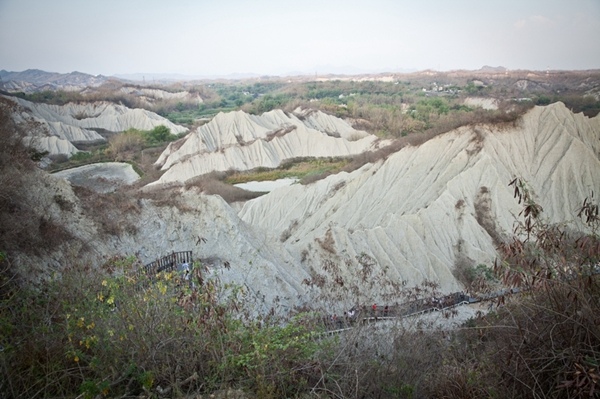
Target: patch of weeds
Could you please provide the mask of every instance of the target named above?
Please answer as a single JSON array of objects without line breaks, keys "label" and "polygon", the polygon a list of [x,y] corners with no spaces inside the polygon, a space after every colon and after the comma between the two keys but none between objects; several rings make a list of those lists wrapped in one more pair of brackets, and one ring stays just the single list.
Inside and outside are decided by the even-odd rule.
[{"label": "patch of weeds", "polygon": [[350,162],[347,158],[300,158],[286,161],[278,168],[273,169],[263,168],[257,168],[251,171],[243,172],[236,172],[225,179],[225,183],[234,184],[243,183],[253,181],[272,181],[285,178],[295,178],[300,179],[302,184],[312,176],[320,176],[324,174],[330,174],[340,172]]}]

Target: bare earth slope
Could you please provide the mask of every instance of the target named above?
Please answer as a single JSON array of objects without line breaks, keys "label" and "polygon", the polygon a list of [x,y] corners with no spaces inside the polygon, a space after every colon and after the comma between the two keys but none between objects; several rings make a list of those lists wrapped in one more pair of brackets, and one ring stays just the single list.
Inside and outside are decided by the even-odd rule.
[{"label": "bare earth slope", "polygon": [[120,89],[121,92],[135,95],[137,99],[147,106],[151,106],[155,104],[157,100],[184,101],[193,101],[199,104],[203,102],[202,98],[197,94],[192,94],[186,91],[181,91],[173,93],[164,90],[140,87],[125,86]]},{"label": "bare earth slope", "polygon": [[131,164],[116,162],[104,162],[77,167],[68,169],[54,173],[53,176],[63,178],[75,185],[85,187],[91,190],[102,193],[112,192],[118,189],[120,186],[129,185],[137,181],[140,177],[135,171]]},{"label": "bare earth slope", "polygon": [[166,171],[156,184],[179,182],[183,182],[193,177],[214,171],[239,170],[248,170],[259,167],[276,167],[286,160],[297,157],[330,157],[352,155],[375,149],[387,143],[378,141],[376,137],[365,132],[356,130],[342,120],[319,112],[288,114],[278,109],[258,116],[247,114],[242,111],[218,114],[212,121],[200,127],[180,141],[169,145],[155,164]]},{"label": "bare earth slope", "polygon": [[92,215],[86,212],[82,202],[99,201],[96,193],[81,197],[76,196],[67,180],[39,171],[30,177],[33,190],[28,191],[32,203],[37,204],[36,214],[53,221],[59,221],[71,237],[44,254],[13,254],[11,258],[14,269],[27,278],[33,279],[59,271],[76,259],[77,265],[97,267],[114,256],[135,256],[144,264],[151,262],[174,251],[193,251],[194,260],[198,260],[214,274],[226,282],[233,282],[245,288],[251,298],[256,310],[267,311],[278,301],[285,307],[306,301],[306,293],[301,281],[309,276],[304,270],[293,267],[294,259],[277,243],[265,241],[264,237],[238,218],[234,210],[218,196],[205,196],[195,190],[173,192],[176,203],[167,204],[146,199],[128,200],[115,200],[110,196],[106,197],[108,202],[99,202]]},{"label": "bare earth slope", "polygon": [[[375,258],[380,270],[386,269],[387,277],[412,285],[428,279],[440,282],[444,291],[453,291],[461,288],[451,273],[458,255],[465,256],[475,263],[491,264],[495,255],[494,239],[510,234],[516,217],[521,209],[512,196],[512,188],[507,185],[514,177],[520,177],[529,184],[550,222],[572,221],[584,197],[600,190],[600,117],[589,119],[581,114],[574,115],[559,102],[550,106],[533,108],[516,126],[503,128],[486,125],[462,128],[437,137],[418,147],[406,147],[385,162],[367,166],[350,174],[340,174],[306,187],[298,185],[277,189],[267,195],[248,202],[239,213],[241,218],[274,239],[285,239],[286,247],[299,264],[311,265],[320,273],[327,273],[319,268],[323,258],[333,260],[340,265],[363,252]],[[351,267],[343,271],[349,277],[357,271]]]}]

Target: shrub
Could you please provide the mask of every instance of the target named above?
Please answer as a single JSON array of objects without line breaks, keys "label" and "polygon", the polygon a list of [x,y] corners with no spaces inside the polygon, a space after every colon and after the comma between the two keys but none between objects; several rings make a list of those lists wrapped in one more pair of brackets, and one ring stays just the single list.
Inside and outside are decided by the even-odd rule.
[{"label": "shrub", "polygon": [[565,398],[597,396],[600,380],[598,369],[600,354],[600,334],[598,328],[600,304],[600,280],[595,269],[600,259],[600,239],[593,228],[598,217],[596,205],[587,198],[578,214],[592,227],[592,235],[576,234],[564,227],[550,225],[544,222],[542,208],[538,205],[526,184],[518,179],[511,182],[515,189],[515,197],[524,205],[513,238],[500,246],[501,259],[495,264],[494,271],[515,294],[499,297],[497,310],[482,320],[476,321],[474,327],[458,331],[453,346],[453,351],[440,369],[433,374],[432,396],[457,398],[486,396],[505,397],[540,397]]},{"label": "shrub", "polygon": [[[506,348],[501,353],[504,360],[503,380],[518,392],[537,392],[541,395],[553,395],[561,397],[592,396],[599,390],[600,375],[597,370],[600,357],[600,337],[597,314],[600,307],[600,281],[594,269],[600,260],[600,238],[596,235],[575,235],[562,227],[545,224],[542,218],[542,208],[534,202],[533,195],[523,181],[516,179],[511,183],[515,188],[515,195],[523,205],[522,218],[517,227],[518,236],[501,248],[505,261],[496,265],[497,272],[502,275],[504,283],[530,293],[518,305],[501,314],[505,322],[512,319],[518,328],[501,329],[502,333],[498,338],[499,347]],[[591,209],[591,217],[585,220],[592,227],[597,220],[597,207],[586,199],[579,215],[586,215],[586,209]]]},{"label": "shrub", "polygon": [[70,159],[73,161],[78,162],[89,160],[91,157],[92,159],[92,154],[89,152],[85,151],[81,151],[72,155]]},{"label": "shrub", "polygon": [[109,138],[108,152],[113,156],[115,160],[122,160],[127,159],[128,153],[137,152],[142,150],[145,144],[144,133],[135,129],[130,129],[122,133],[117,134]]},{"label": "shrub", "polygon": [[456,258],[453,271],[452,272],[455,278],[462,283],[469,293],[474,295],[486,293],[500,289],[499,282],[494,274],[492,268],[484,264],[473,265],[470,260],[463,255],[459,253]]},{"label": "shrub", "polygon": [[109,138],[109,142],[108,151],[115,159],[120,161],[132,159],[145,148],[175,140],[177,136],[171,134],[169,129],[162,124],[149,131],[142,131],[132,128],[125,131],[119,134],[114,135]]},{"label": "shrub", "polygon": [[317,238],[315,238],[315,241],[319,244],[322,249],[332,254],[336,254],[337,252],[335,246],[335,240],[333,236],[331,228],[329,228],[326,232],[326,233],[323,239]]},{"label": "shrub", "polygon": [[[67,396],[80,390],[87,398],[100,394],[113,396],[118,392],[144,392],[159,386],[184,389],[176,384],[192,375],[175,375],[177,369],[205,371],[211,354],[199,342],[191,346],[190,339],[205,326],[200,323],[192,323],[192,318],[206,317],[206,312],[214,312],[218,305],[205,303],[211,299],[210,294],[204,295],[196,304],[204,310],[199,315],[190,313],[181,304],[190,300],[192,293],[186,290],[177,290],[176,277],[169,274],[161,275],[155,283],[129,277],[125,274],[115,277],[91,272],[86,268],[65,270],[61,278],[48,281],[42,291],[22,290],[3,306],[3,322],[9,325],[13,336],[21,336],[23,340],[10,340],[3,363],[11,382],[10,389],[13,397]],[[115,259],[108,266],[115,268],[130,266],[132,261]],[[5,313],[31,302],[29,308],[11,316]]]},{"label": "shrub", "polygon": [[[243,313],[244,296],[240,288],[222,285],[197,263],[193,267],[193,285],[175,272],[149,276],[137,274],[134,269],[140,266],[133,258],[112,258],[100,271],[81,266],[66,268],[61,276],[51,279],[38,289],[20,287],[6,279],[2,280],[2,299],[0,306],[3,352],[0,358],[0,390],[11,397],[18,398],[83,396],[82,397],[137,395],[180,396],[193,392],[210,392],[235,381],[241,387],[257,392],[263,397],[282,397],[304,390],[315,369],[303,367],[312,363],[320,344],[314,337],[315,326],[311,317],[300,316],[283,326],[274,319],[265,318],[249,321]],[[1,275],[7,276],[8,267]]]},{"label": "shrub", "polygon": [[162,143],[176,139],[176,136],[171,134],[170,129],[163,125],[159,125],[149,131],[143,133],[144,139],[145,137],[146,144],[151,145]]}]

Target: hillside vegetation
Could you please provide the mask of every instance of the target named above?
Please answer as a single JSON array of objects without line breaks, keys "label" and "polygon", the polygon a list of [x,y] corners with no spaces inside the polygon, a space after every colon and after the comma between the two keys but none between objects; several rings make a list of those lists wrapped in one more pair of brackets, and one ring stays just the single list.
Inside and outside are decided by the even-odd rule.
[{"label": "hillside vegetation", "polygon": [[[290,111],[300,105],[316,108],[340,117],[355,119],[358,124],[367,123],[370,131],[385,136],[399,136],[427,130],[440,125],[453,126],[498,117],[495,111],[484,112],[473,119],[465,117],[465,113],[476,112],[473,108],[464,105],[464,99],[470,97],[497,99],[499,110],[520,112],[532,105],[546,105],[559,101],[565,103],[569,109],[593,117],[600,111],[600,71],[510,71],[494,73],[482,71],[464,71],[442,72],[427,71],[419,73],[361,77],[325,76],[317,79],[268,77],[241,81],[186,82],[160,85],[134,86],[112,80],[99,87],[79,92],[58,90],[16,95],[35,102],[63,105],[69,102],[96,101],[104,100],[122,104],[132,108],[145,108],[167,117],[173,122],[190,126],[203,118],[238,109],[258,114],[279,108]],[[190,97],[173,99],[168,97],[156,98],[150,103],[143,101],[139,93],[143,88],[158,90],[169,93],[188,92]]]}]

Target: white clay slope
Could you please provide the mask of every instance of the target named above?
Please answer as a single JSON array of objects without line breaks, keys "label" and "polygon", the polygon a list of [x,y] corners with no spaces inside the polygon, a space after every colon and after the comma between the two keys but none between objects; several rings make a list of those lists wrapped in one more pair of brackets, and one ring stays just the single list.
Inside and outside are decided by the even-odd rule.
[{"label": "white clay slope", "polygon": [[[521,208],[513,198],[509,181],[517,176],[527,181],[550,222],[572,220],[584,197],[600,191],[600,117],[589,119],[580,114],[573,115],[561,103],[533,109],[514,126],[502,128],[484,125],[459,129],[437,137],[417,147],[406,147],[383,162],[367,165],[351,173],[341,173],[307,186],[297,184],[277,189],[264,196],[246,203],[238,214],[219,197],[201,195],[195,187],[174,191],[172,196],[182,202],[177,206],[141,199],[123,214],[116,208],[114,216],[120,224],[136,226],[117,236],[102,234],[98,223],[86,216],[70,185],[65,180],[41,173],[45,182],[33,181],[29,192],[33,204],[40,204],[37,213],[63,222],[73,238],[53,249],[51,256],[40,259],[25,254],[13,263],[26,272],[33,265],[59,270],[74,253],[83,264],[95,265],[113,255],[137,255],[145,264],[171,252],[192,250],[195,257],[224,280],[242,285],[252,298],[260,300],[259,311],[266,311],[278,302],[285,309],[300,305],[316,292],[302,283],[313,271],[327,276],[326,261],[334,261],[347,282],[356,282],[360,270],[355,257],[364,252],[377,261],[372,277],[385,273],[386,281],[416,285],[427,279],[439,282],[444,293],[463,290],[452,274],[457,256],[467,257],[475,264],[491,264],[496,253],[492,237],[509,233]],[[378,285],[359,281],[362,300],[377,300],[384,290]],[[248,118],[249,122],[267,124],[283,115],[275,111],[265,119]]]},{"label": "white clay slope", "polygon": [[70,103],[63,106],[35,103],[14,97],[4,97],[14,102],[19,106],[20,111],[12,115],[17,122],[35,121],[41,124],[45,133],[36,136],[36,146],[53,154],[64,154],[71,155],[77,151],[71,143],[91,143],[105,141],[105,138],[92,129],[100,129],[112,132],[119,132],[132,128],[143,130],[150,130],[162,124],[171,130],[172,134],[184,133],[187,129],[173,123],[157,114],[141,109],[130,109],[124,106],[106,102],[99,102],[78,104]]},{"label": "white clay slope", "polygon": [[297,157],[331,157],[352,155],[375,149],[388,143],[379,142],[377,138],[363,131],[356,130],[342,120],[317,112],[308,116],[288,114],[280,110],[274,110],[258,116],[247,114],[241,111],[219,114],[211,121],[189,134],[181,141],[170,145],[157,160],[156,164],[166,171],[156,184],[176,182],[183,182],[193,177],[214,171],[239,170],[248,170],[259,167],[276,167],[286,160]]},{"label": "white clay slope", "polygon": [[79,127],[85,129],[99,128],[112,132],[120,132],[132,128],[143,130],[150,130],[162,124],[171,130],[172,134],[184,133],[187,129],[173,123],[155,113],[141,109],[131,109],[124,106],[105,101],[79,104],[71,103],[62,106],[56,105],[32,103],[18,98],[19,104],[29,109],[34,116],[49,122],[58,122],[66,125]]},{"label": "white clay slope", "polygon": [[[136,226],[117,235],[103,233],[98,223],[87,216],[68,182],[64,179],[37,170],[31,177],[33,190],[28,191],[31,199],[38,208],[35,213],[60,221],[72,238],[52,249],[51,255],[40,259],[33,255],[22,254],[14,263],[15,268],[31,278],[28,272],[34,265],[50,271],[61,270],[71,257],[76,253],[79,264],[98,266],[113,256],[127,256],[134,255],[144,264],[178,251],[193,251],[194,259],[202,262],[202,266],[225,282],[233,282],[243,287],[256,310],[266,312],[278,302],[287,308],[306,300],[305,288],[301,283],[309,275],[303,270],[293,266],[295,260],[277,243],[269,242],[238,218],[234,210],[218,196],[205,196],[194,190],[173,192],[181,206],[158,204],[146,199],[140,199],[124,213],[116,209],[104,210],[119,220],[119,225]],[[60,198],[62,202],[57,204],[56,198]]]},{"label": "white clay slope", "polygon": [[[521,210],[508,184],[515,176],[524,179],[533,191],[550,222],[573,221],[584,197],[600,192],[600,117],[589,119],[581,114],[572,114],[561,102],[550,106],[534,108],[513,127],[500,128],[486,125],[461,128],[435,138],[418,147],[406,147],[383,162],[366,166],[350,174],[342,173],[308,186],[295,185],[274,190],[269,194],[246,203],[239,214],[242,219],[260,229],[273,240],[285,239],[287,248],[300,264],[309,265],[321,272],[322,259],[333,259],[339,265],[363,252],[375,258],[380,270],[387,269],[387,278],[414,286],[426,279],[438,281],[445,292],[462,289],[451,273],[458,255],[469,258],[474,265],[481,263],[491,265],[496,254],[492,236],[504,237],[511,233],[516,216]],[[333,239],[334,254],[323,245],[329,233]],[[348,279],[356,274],[355,266],[349,266],[343,271]]]},{"label": "white clay slope", "polygon": [[182,91],[173,93],[164,90],[147,88],[131,87],[122,87],[119,91],[129,94],[134,94],[139,99],[148,104],[152,104],[158,100],[171,100],[175,101],[192,100],[199,104],[203,102],[200,96],[196,94],[192,94],[186,91]]},{"label": "white clay slope", "polygon": [[75,126],[65,125],[64,123],[52,120],[48,121],[43,118],[31,110],[43,104],[37,104],[13,97],[3,96],[3,99],[8,101],[11,105],[12,117],[16,124],[25,126],[24,129],[27,133],[26,139],[29,145],[41,151],[46,151],[51,155],[64,154],[70,156],[80,151],[72,143],[87,143],[102,142],[106,140],[95,131],[88,130]]}]

